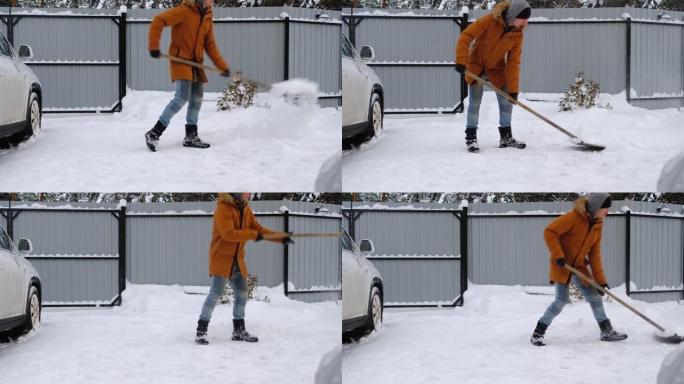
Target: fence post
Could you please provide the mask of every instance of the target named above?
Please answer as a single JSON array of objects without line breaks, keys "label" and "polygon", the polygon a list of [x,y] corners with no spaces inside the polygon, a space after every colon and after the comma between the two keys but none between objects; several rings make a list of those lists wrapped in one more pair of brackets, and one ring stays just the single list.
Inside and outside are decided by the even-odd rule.
[{"label": "fence post", "polygon": [[[468,96],[468,89],[467,84],[465,80],[465,74],[460,74],[460,86],[461,90],[460,97],[460,104],[456,107],[456,112],[462,113],[465,110],[463,102]],[[467,13],[462,14],[460,25],[459,23],[461,33],[466,29],[469,24],[469,14]]]},{"label": "fence post", "polygon": [[14,46],[14,36],[13,34],[14,24],[12,16],[12,4],[10,1],[9,8],[9,15],[7,21],[7,37],[10,44],[10,45]]},{"label": "fence post", "polygon": [[11,201],[12,200],[8,201],[8,207],[6,219],[6,227],[8,236],[14,241],[13,230],[13,219],[14,219],[12,211]]},{"label": "fence post", "polygon": [[625,77],[626,85],[626,99],[629,104],[631,101],[631,17],[627,17],[626,20],[626,70],[625,68],[626,74],[626,79]]},{"label": "fence post", "polygon": [[[284,291],[284,295],[287,297],[289,293],[289,244],[286,242],[283,247],[283,253],[284,257],[283,264],[283,275]],[[285,210],[283,215],[284,221],[284,232],[289,232],[289,211]]]},{"label": "fence post", "polygon": [[127,75],[127,11],[123,10],[120,14],[119,21],[119,71],[119,99],[118,112],[121,112],[122,108],[122,100],[126,95],[126,91],[127,83],[126,79]]},{"label": "fence post", "polygon": [[119,290],[119,297],[118,304],[122,305],[122,293],[126,288],[126,218],[127,206],[121,205],[118,217],[118,251],[119,255],[118,260],[119,278],[118,282]]},{"label": "fence post", "polygon": [[625,275],[626,295],[630,297],[631,271],[631,211],[627,210],[625,213]]},{"label": "fence post", "polygon": [[464,294],[468,288],[468,207],[464,206],[461,213],[460,230],[460,246],[461,260],[460,264],[461,294],[461,305],[465,304],[464,303]]},{"label": "fence post", "polygon": [[283,76],[284,80],[289,80],[289,65],[290,43],[290,19],[288,15],[284,19],[284,69]]}]

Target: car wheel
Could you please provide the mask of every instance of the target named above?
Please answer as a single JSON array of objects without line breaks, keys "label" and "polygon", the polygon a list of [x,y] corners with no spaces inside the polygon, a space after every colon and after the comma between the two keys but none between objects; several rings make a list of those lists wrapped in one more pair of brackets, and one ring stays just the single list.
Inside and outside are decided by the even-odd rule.
[{"label": "car wheel", "polygon": [[383,115],[382,104],[378,93],[373,93],[369,107],[368,120],[368,129],[366,135],[368,139],[379,136],[382,132],[383,128]]},{"label": "car wheel", "polygon": [[31,92],[30,96],[27,110],[27,114],[26,127],[24,131],[24,139],[34,136],[39,135],[42,127],[41,122],[41,112],[39,100],[37,93]]},{"label": "car wheel", "polygon": [[382,299],[379,288],[375,285],[371,290],[370,300],[369,305],[367,319],[368,317],[368,330],[371,331],[378,329],[382,327],[382,322],[383,310]]},{"label": "car wheel", "polygon": [[41,317],[41,304],[39,295],[38,290],[35,286],[31,286],[29,291],[29,295],[27,304],[26,315],[27,319],[24,327],[24,331],[27,332],[36,329],[40,327]]}]

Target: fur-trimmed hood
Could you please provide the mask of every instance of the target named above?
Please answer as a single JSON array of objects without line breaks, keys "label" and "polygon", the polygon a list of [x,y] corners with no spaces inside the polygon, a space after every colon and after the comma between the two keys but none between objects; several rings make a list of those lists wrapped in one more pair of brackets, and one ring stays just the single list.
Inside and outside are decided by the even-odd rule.
[{"label": "fur-trimmed hood", "polygon": [[588,199],[586,196],[582,196],[575,201],[574,206],[574,210],[581,214],[582,216],[586,216],[588,214],[587,207]]},{"label": "fur-trimmed hood", "polygon": [[[504,17],[504,12],[508,9],[510,5],[510,1],[509,0],[505,0],[495,5],[492,11],[492,15],[495,20],[505,27],[506,23]],[[186,1],[193,1],[191,0],[183,0]]]},{"label": "fur-trimmed hood", "polygon": [[[218,193],[217,196],[217,201],[227,204],[232,205],[239,208],[239,207],[248,205],[248,202],[244,201],[239,201],[234,198],[230,193]],[[191,0],[183,0],[186,1],[193,1]]]}]

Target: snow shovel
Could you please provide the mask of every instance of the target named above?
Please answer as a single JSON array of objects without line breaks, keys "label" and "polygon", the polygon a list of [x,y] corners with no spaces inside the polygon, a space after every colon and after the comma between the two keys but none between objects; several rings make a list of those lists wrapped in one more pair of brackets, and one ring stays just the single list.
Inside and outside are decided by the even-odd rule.
[{"label": "snow shovel", "polygon": [[680,343],[684,340],[684,336],[680,336],[673,332],[669,332],[663,327],[640,312],[628,304],[584,274],[568,264],[564,264],[565,268],[569,270],[586,282],[590,284],[595,288],[606,294],[619,303],[658,329],[659,332],[656,333],[656,337],[661,340],[670,343]]},{"label": "snow shovel", "polygon": [[588,143],[582,140],[578,137],[534,110],[520,101],[516,100],[507,93],[498,88],[488,81],[467,70],[466,69],[465,73],[476,80],[480,84],[489,86],[491,88],[498,94],[506,99],[513,104],[521,107],[540,119],[557,129],[572,139],[573,143],[583,149],[591,151],[601,151],[605,149],[605,146]]},{"label": "snow shovel", "polygon": [[[283,88],[278,91],[279,95],[283,97],[292,104],[298,105],[303,100],[317,100],[318,96],[317,92],[313,89],[312,82],[308,82],[309,84],[304,84],[301,79],[297,79],[287,80],[279,83],[269,84],[257,81],[243,76],[241,72],[237,71],[235,76],[244,81],[250,81],[267,91],[275,90],[275,88]],[[189,65],[193,67],[213,71],[219,73],[224,72],[215,67],[176,57],[161,53],[159,57],[163,57],[171,61]],[[287,89],[289,84],[292,89]]]},{"label": "snow shovel", "polygon": [[[339,237],[343,234],[340,232],[304,232],[302,233],[292,233],[288,236],[293,237]],[[279,239],[283,237],[283,235],[278,233],[274,233],[272,234],[263,234],[263,238],[267,240],[272,239]]]}]

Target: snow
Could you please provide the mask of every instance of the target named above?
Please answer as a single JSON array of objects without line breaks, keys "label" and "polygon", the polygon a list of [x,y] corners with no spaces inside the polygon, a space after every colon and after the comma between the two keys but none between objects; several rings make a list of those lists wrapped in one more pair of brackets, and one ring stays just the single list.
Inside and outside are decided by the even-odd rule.
[{"label": "snow", "polygon": [[684,384],[684,344],[670,353],[663,361],[658,374],[657,381],[658,384]]},{"label": "snow", "polygon": [[608,146],[603,152],[586,152],[571,144],[568,137],[520,108],[513,108],[513,131],[516,138],[527,143],[527,149],[498,149],[498,106],[493,92],[485,92],[480,112],[480,127],[478,136],[481,152],[474,154],[467,152],[464,144],[465,114],[443,115],[386,115],[384,132],[380,139],[343,153],[343,189],[352,191],[385,190],[438,191],[442,190],[527,192],[557,190],[591,190],[596,191],[655,190],[659,170],[667,160],[679,153],[684,145],[684,137],[681,132],[681,123],[684,113],[675,109],[647,110],[631,106],[626,102],[624,93],[616,95],[601,94],[600,103],[610,103],[613,109],[597,108],[560,113],[556,102],[527,101],[525,93],[520,98],[529,106],[587,142]]},{"label": "snow", "polygon": [[[588,304],[583,302],[567,305],[547,331],[545,348],[532,346],[528,341],[537,321],[554,297],[525,293],[525,287],[471,285],[465,296],[465,306],[451,309],[387,309],[384,314],[384,325],[379,331],[343,347],[343,379],[345,383],[463,383],[468,384],[501,382],[502,377],[506,383],[589,383],[593,382],[631,384],[654,383],[661,361],[677,347],[659,342],[654,336],[655,328],[615,302],[605,303],[607,313],[615,329],[628,333],[629,337],[625,342],[608,343],[599,341],[599,331]],[[672,327],[681,335],[684,328],[684,305],[673,302],[651,304],[629,299],[622,294],[618,295],[667,328]]]},{"label": "snow", "polygon": [[[205,297],[201,295],[188,295],[178,286],[130,285],[124,293],[123,306],[110,309],[45,309],[39,330],[19,339],[18,343],[0,344],[0,381],[13,384],[30,383],[74,384],[83,383],[124,383],[143,384],[151,382],[178,383],[312,383],[322,357],[335,348],[339,349],[341,329],[340,319],[341,315],[340,305],[333,302],[305,303],[288,299],[282,295],[282,287],[269,288],[259,287],[259,294],[266,294],[272,302],[250,301],[247,305],[246,329],[260,338],[257,344],[230,341],[232,329],[232,305],[218,305],[209,328],[210,346],[201,346],[194,344],[194,334],[198,315]],[[40,369],[26,362],[40,362]]]},{"label": "snow", "polygon": [[657,184],[656,190],[660,192],[673,192],[684,191],[684,151],[681,152],[666,162],[661,171]]},{"label": "snow", "polygon": [[44,115],[42,135],[35,139],[0,153],[0,187],[18,192],[62,189],[65,184],[73,191],[118,191],[131,189],[194,192],[218,190],[246,191],[255,190],[266,192],[289,190],[307,191],[313,188],[320,168],[329,157],[341,151],[340,111],[335,108],[322,108],[316,105],[292,105],[267,93],[258,93],[254,107],[229,111],[216,111],[217,94],[206,93],[204,106],[200,114],[199,133],[201,138],[211,144],[211,148],[205,150],[183,147],[185,108],[177,114],[162,137],[158,152],[152,153],[146,148],[143,134],[153,126],[162,110],[172,97],[172,92],[136,91],[129,90],[121,113],[101,115],[86,114]]}]

